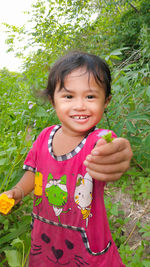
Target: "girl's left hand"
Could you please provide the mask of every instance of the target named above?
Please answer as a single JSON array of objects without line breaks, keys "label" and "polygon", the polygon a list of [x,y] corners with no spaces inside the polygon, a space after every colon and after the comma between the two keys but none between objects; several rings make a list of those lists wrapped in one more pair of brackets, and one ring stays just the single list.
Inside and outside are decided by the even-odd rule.
[{"label": "girl's left hand", "polygon": [[87,156],[86,161],[85,159],[84,164],[87,168],[87,172],[95,179],[108,182],[109,181],[114,181],[119,179],[122,175],[122,174],[128,170],[130,166],[130,162],[133,155],[130,144],[128,140],[124,138],[115,138],[111,143],[107,143],[104,139],[99,139],[95,147],[91,152],[91,154]]}]

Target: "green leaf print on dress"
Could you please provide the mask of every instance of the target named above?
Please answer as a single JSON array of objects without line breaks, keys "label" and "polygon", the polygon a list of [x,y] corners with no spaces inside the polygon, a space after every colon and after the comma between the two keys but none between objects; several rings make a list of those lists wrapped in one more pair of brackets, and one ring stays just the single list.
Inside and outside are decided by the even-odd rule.
[{"label": "green leaf print on dress", "polygon": [[48,182],[45,189],[46,196],[50,205],[54,207],[53,208],[55,214],[58,218],[58,219],[60,223],[60,214],[63,213],[61,212],[66,213],[71,209],[66,210],[68,211],[63,211],[63,207],[64,207],[67,202],[68,198],[68,194],[66,184],[66,175],[63,176],[59,179],[53,179],[53,178],[52,174],[49,174],[48,177]]},{"label": "green leaf print on dress", "polygon": [[83,178],[83,176],[79,174],[77,177],[76,189],[75,190],[74,199],[76,203],[77,204],[79,209],[80,209],[84,219],[86,220],[86,228],[88,225],[88,218],[92,216],[91,211],[92,194],[93,188],[93,183],[92,178],[87,172]]}]

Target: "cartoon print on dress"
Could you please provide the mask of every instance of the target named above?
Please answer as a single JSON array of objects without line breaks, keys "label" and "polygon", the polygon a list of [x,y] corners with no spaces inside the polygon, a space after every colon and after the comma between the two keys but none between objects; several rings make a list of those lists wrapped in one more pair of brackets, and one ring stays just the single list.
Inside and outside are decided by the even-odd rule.
[{"label": "cartoon print on dress", "polygon": [[58,218],[58,219],[60,223],[60,214],[63,213],[67,213],[70,209],[70,208],[66,211],[63,210],[63,208],[67,202],[68,198],[68,194],[66,184],[66,175],[63,176],[59,179],[53,179],[53,178],[52,174],[49,174],[48,177],[48,182],[45,189],[46,196],[50,205],[54,207],[53,208],[55,214]]},{"label": "cartoon print on dress", "polygon": [[84,218],[86,221],[86,229],[88,226],[88,218],[92,216],[91,211],[92,194],[93,188],[93,183],[92,178],[87,172],[84,177],[82,175],[78,174],[77,179],[76,187],[74,197],[75,202],[78,206],[79,209],[81,209],[81,212],[83,216],[83,220]]},{"label": "cartoon print on dress", "polygon": [[[62,247],[59,246],[59,248],[55,247],[52,240],[50,239],[52,238],[45,233],[42,233],[41,235],[41,239],[47,247],[47,255],[45,255],[48,260],[49,261],[55,265],[56,263],[56,266],[70,266],[74,267],[76,266],[80,267],[84,266],[88,266],[89,264],[83,257],[74,253],[74,248],[75,246],[72,240],[65,238],[63,241]],[[31,255],[34,256],[38,255],[43,254],[42,249],[42,245],[36,245],[32,244],[31,249]],[[65,255],[67,255],[67,260],[65,256]]]},{"label": "cartoon print on dress", "polygon": [[38,172],[36,172],[35,175],[35,179],[34,192],[35,202],[35,206],[38,206],[42,201],[42,187],[43,177],[42,173]]}]

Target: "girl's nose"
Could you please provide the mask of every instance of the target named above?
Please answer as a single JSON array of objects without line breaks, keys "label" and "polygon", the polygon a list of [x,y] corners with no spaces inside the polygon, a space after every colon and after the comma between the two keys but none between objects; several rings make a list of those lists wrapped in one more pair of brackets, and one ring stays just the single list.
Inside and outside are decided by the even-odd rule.
[{"label": "girl's nose", "polygon": [[77,110],[85,110],[86,108],[84,99],[80,98],[78,100],[77,98],[74,104],[74,108]]}]

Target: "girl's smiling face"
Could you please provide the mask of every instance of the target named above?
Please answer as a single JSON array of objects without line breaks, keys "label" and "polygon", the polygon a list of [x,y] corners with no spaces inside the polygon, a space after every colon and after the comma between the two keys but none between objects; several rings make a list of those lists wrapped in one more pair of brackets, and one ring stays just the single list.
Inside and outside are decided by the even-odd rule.
[{"label": "girl's smiling face", "polygon": [[56,111],[58,117],[62,125],[62,129],[67,135],[74,136],[85,136],[90,130],[94,126],[100,121],[103,115],[104,110],[109,102],[110,98],[106,99],[105,94],[104,88],[97,84],[92,74],[88,73],[85,68],[80,68],[73,71],[68,75],[66,76],[65,81],[65,88],[59,89],[59,83],[56,87],[54,95],[54,107]]}]

